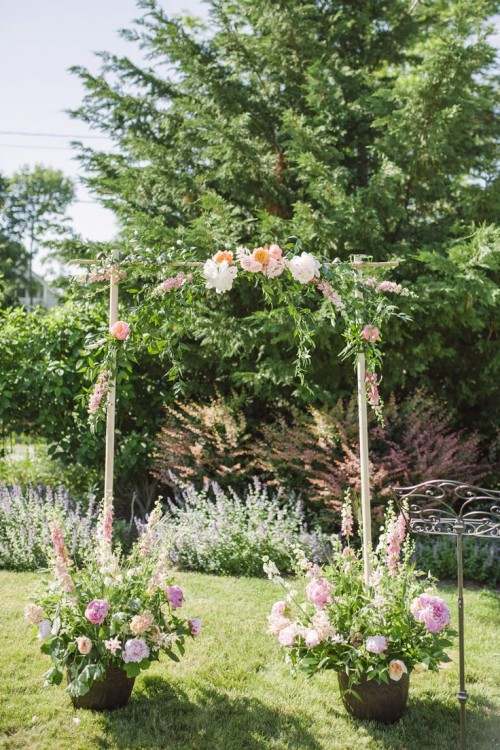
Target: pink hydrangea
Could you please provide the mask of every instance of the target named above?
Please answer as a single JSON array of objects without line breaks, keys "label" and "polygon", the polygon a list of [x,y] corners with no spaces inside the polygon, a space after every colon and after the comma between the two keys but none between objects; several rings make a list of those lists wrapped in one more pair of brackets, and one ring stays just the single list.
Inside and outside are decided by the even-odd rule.
[{"label": "pink hydrangea", "polygon": [[201,624],[201,619],[197,618],[193,618],[188,620],[188,624],[191,635],[194,637],[198,636],[201,632],[202,622]]},{"label": "pink hydrangea", "polygon": [[287,605],[286,601],[281,600],[276,602],[272,605],[271,612],[271,616],[283,616],[285,613],[287,606]]},{"label": "pink hydrangea", "polygon": [[410,608],[411,612],[415,619],[423,624],[429,632],[435,634],[440,632],[450,624],[450,611],[446,603],[439,597],[427,594],[423,594],[414,599]]},{"label": "pink hydrangea", "polygon": [[105,619],[109,611],[109,604],[106,600],[100,599],[95,599],[88,604],[85,610],[85,616],[93,625],[100,625]]},{"label": "pink hydrangea", "polygon": [[365,644],[366,650],[371,653],[378,654],[384,652],[387,648],[387,640],[384,636],[380,635],[371,636],[366,639]]},{"label": "pink hydrangea", "polygon": [[120,341],[124,341],[129,338],[130,332],[130,327],[128,323],[124,321],[118,320],[110,327],[110,334],[116,339]]},{"label": "pink hydrangea", "polygon": [[306,587],[306,593],[308,600],[319,609],[323,608],[332,601],[331,594],[331,584],[324,578],[313,578]]},{"label": "pink hydrangea", "polygon": [[150,653],[149,647],[142,638],[134,638],[126,641],[122,654],[123,661],[127,663],[132,662],[140,662],[149,657]]},{"label": "pink hydrangea", "polygon": [[361,332],[361,336],[365,341],[373,343],[380,340],[380,332],[379,328],[373,325],[365,325]]},{"label": "pink hydrangea", "polygon": [[171,607],[174,609],[180,608],[183,604],[184,598],[183,590],[177,585],[167,586],[166,591],[167,598],[170,603]]}]

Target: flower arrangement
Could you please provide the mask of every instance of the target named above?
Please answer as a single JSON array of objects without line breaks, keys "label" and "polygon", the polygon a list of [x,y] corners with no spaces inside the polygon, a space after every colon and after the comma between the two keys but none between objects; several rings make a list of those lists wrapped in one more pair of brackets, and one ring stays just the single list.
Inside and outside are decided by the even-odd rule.
[{"label": "flower arrangement", "polygon": [[[133,278],[135,272],[140,280],[140,290],[134,289],[141,301],[134,308],[132,325],[124,321],[116,322],[106,336],[89,345],[95,354],[101,349],[101,366],[93,375],[97,382],[90,397],[89,410],[92,427],[104,413],[104,398],[108,382],[112,381],[117,368],[117,360],[126,357],[126,345],[134,348],[134,337],[139,343],[145,326],[158,327],[166,312],[158,308],[180,304],[185,308],[208,289],[220,295],[230,292],[238,279],[245,278],[260,286],[267,303],[285,309],[294,326],[294,337],[297,343],[296,372],[302,382],[309,363],[316,328],[326,321],[335,327],[340,322],[345,345],[339,357],[355,359],[362,352],[366,358],[366,386],[369,402],[381,420],[382,405],[378,389],[380,382],[377,373],[382,359],[383,325],[391,316],[408,317],[394,305],[394,298],[412,294],[396,282],[365,275],[363,261],[323,261],[304,249],[299,239],[288,242],[286,251],[276,243],[264,244],[252,249],[241,247],[220,249],[203,262],[192,260],[195,249],[172,248],[171,266],[192,267],[191,273],[180,271],[165,278],[157,261],[150,266],[132,254],[119,263],[127,268],[126,278]],[[171,377],[182,369],[176,364],[173,348],[169,351],[172,361]],[[144,285],[143,280],[148,271],[154,280],[150,288]],[[368,262],[368,269],[378,265]],[[180,336],[178,325],[174,335]]]},{"label": "flower arrangement", "polygon": [[328,565],[322,568],[301,558],[299,568],[305,576],[305,591],[299,596],[290,583],[283,579],[273,562],[265,561],[265,571],[285,589],[285,597],[273,605],[269,619],[269,630],[284,650],[293,667],[310,674],[323,669],[333,669],[347,678],[349,689],[371,680],[378,684],[398,682],[416,668],[436,670],[441,662],[449,661],[445,649],[451,645],[450,612],[445,602],[429,590],[432,580],[415,571],[411,562],[412,544],[406,534],[405,516],[388,509],[385,528],[372,558],[373,567],[369,587],[364,585],[362,556],[350,544],[353,531],[353,519],[348,499],[342,513],[342,535],[345,545],[338,543]]},{"label": "flower arrangement", "polygon": [[52,666],[46,674],[46,685],[61,683],[65,669],[68,677],[68,692],[74,698],[85,695],[95,683],[104,681],[109,669],[119,669],[132,679],[164,653],[176,662],[183,655],[186,638],[199,636],[201,624],[198,618],[186,619],[179,614],[184,602],[184,593],[169,576],[167,559],[157,545],[157,529],[161,516],[160,505],[155,507],[142,534],[127,558],[112,543],[113,513],[111,503],[105,501],[95,535],[94,544],[83,565],[78,569],[69,556],[60,523],[55,518],[50,524],[53,579],[49,582],[45,591],[36,601],[28,604],[25,610],[25,620],[37,626],[42,652],[51,657]]}]

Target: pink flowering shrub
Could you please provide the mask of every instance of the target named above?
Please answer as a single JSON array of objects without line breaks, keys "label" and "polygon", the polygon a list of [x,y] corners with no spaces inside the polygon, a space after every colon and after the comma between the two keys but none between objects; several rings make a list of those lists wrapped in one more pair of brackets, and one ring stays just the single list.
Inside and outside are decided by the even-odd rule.
[{"label": "pink flowering shrub", "polygon": [[[310,563],[303,554],[297,557],[297,571],[304,579],[304,592],[297,594],[295,581],[293,586],[281,576],[275,564],[267,559],[263,567],[268,575],[285,590],[286,596],[274,604],[268,619],[268,629],[283,649],[292,665],[310,674],[323,668],[347,673],[351,687],[366,680],[381,683],[400,680],[420,663],[435,671],[441,662],[450,661],[445,651],[451,644],[450,613],[445,601],[428,591],[430,578],[415,570],[412,561],[413,546],[406,534],[404,516],[395,514],[389,507],[380,543],[371,556],[372,569],[369,587],[364,583],[362,555],[349,546],[349,537],[352,532],[352,521],[345,524],[347,544],[342,548],[339,542],[335,547],[328,566],[323,567]],[[342,515],[346,520],[350,515],[349,497]]]},{"label": "pink flowering shrub", "polygon": [[80,569],[71,560],[60,523],[54,518],[50,527],[54,580],[48,584],[46,593],[25,608],[25,620],[38,629],[42,652],[51,656],[52,666],[46,675],[46,684],[60,684],[65,670],[68,677],[68,692],[73,696],[85,695],[95,681],[103,679],[109,666],[119,667],[130,677],[135,677],[163,652],[176,661],[183,655],[185,640],[200,635],[202,622],[197,618],[186,619],[181,612],[185,599],[184,591],[173,582],[166,553],[157,543],[157,529],[161,515],[159,505],[154,509],[140,538],[127,557],[111,544],[113,512],[110,502],[104,502],[99,522],[94,533],[93,545]]}]

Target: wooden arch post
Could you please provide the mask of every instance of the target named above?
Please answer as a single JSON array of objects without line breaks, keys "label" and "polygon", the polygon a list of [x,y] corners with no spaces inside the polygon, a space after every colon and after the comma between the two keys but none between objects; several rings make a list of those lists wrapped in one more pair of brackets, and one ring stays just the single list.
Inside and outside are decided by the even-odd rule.
[{"label": "wooden arch post", "polygon": [[[113,505],[114,481],[114,457],[115,435],[115,416],[116,394],[116,374],[115,369],[109,382],[107,398],[106,421],[105,458],[104,499],[104,506],[108,507]],[[109,315],[109,329],[118,319],[118,288],[119,286],[118,275],[113,267],[110,276]]]}]

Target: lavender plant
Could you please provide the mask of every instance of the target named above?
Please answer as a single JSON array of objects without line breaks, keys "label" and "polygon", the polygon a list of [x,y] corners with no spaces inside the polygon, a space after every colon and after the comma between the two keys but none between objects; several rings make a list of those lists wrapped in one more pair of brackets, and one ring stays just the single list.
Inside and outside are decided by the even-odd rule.
[{"label": "lavender plant", "polygon": [[77,563],[81,561],[91,546],[91,536],[97,520],[97,512],[94,495],[89,495],[84,504],[77,503],[63,487],[54,489],[43,486],[33,486],[27,487],[0,485],[0,568],[15,570],[33,570],[48,566],[50,542],[49,521],[56,516],[60,520],[71,556]]},{"label": "lavender plant", "polygon": [[172,562],[182,568],[218,574],[257,576],[262,575],[262,556],[268,555],[278,562],[282,571],[292,571],[297,550],[302,550],[309,558],[319,563],[325,560],[329,550],[329,537],[316,528],[308,527],[302,503],[293,494],[286,496],[282,490],[272,493],[256,477],[248,486],[243,496],[238,495],[233,489],[223,490],[215,483],[211,483],[204,491],[197,491],[192,484],[184,484],[179,488],[175,502],[170,502],[161,523],[161,537]]}]

